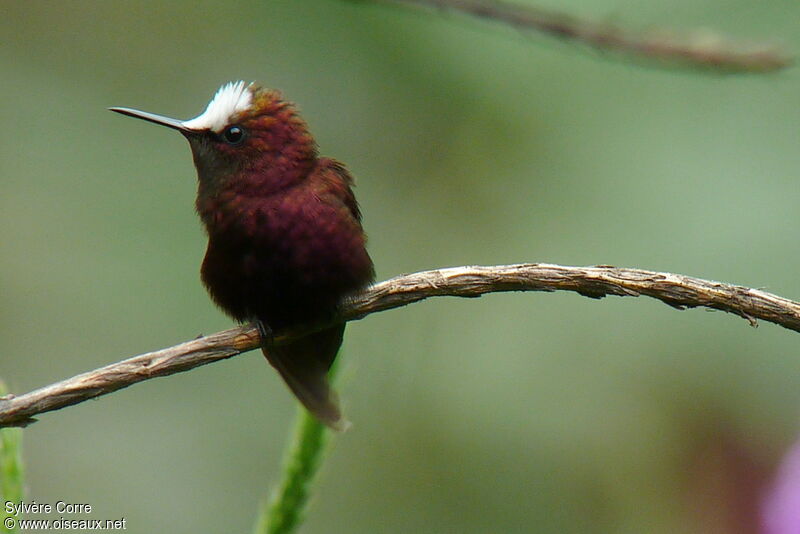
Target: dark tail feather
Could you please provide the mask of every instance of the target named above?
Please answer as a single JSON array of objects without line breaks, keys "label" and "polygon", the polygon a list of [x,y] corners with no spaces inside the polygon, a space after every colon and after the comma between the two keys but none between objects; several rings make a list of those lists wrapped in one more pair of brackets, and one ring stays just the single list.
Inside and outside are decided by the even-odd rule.
[{"label": "dark tail feather", "polygon": [[280,374],[286,383],[305,408],[323,423],[335,430],[345,430],[348,424],[342,417],[336,393],[331,389],[327,380],[327,374],[336,356],[342,342],[345,325],[341,324],[306,336],[290,343],[263,349],[264,354],[270,363]]}]

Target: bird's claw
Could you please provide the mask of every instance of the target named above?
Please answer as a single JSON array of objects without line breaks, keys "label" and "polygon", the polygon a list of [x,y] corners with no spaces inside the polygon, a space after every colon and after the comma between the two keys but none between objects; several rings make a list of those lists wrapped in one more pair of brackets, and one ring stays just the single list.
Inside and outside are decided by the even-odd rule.
[{"label": "bird's claw", "polygon": [[267,349],[273,346],[274,342],[274,333],[271,327],[258,318],[254,322],[255,327],[256,327],[260,337],[260,342],[262,347]]}]

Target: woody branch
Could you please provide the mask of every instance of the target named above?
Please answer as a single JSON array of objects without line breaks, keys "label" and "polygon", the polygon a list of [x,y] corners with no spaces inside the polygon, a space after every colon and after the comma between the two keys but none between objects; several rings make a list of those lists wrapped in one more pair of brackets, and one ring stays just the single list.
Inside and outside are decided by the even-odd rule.
[{"label": "woody branch", "polygon": [[[757,318],[800,332],[800,303],[756,289],[675,274],[609,266],[577,267],[530,263],[525,264],[490,266],[466,266],[425,271],[399,276],[373,285],[342,303],[339,316],[330,322],[359,320],[370,314],[395,308],[436,296],[478,297],[486,293],[516,291],[572,291],[594,299],[609,296],[650,296],[678,309],[702,307],[728,312],[746,319],[755,327]],[[231,357],[260,347],[258,330],[249,324],[203,337],[168,348],[132,357],[55,383],[19,396],[9,395],[0,399],[0,427],[23,426],[35,421],[34,416],[92,399],[152,378],[170,375]],[[281,344],[329,325],[321,324],[275,334],[274,343]]]},{"label": "woody branch", "polygon": [[652,30],[645,32],[635,32],[607,22],[601,22],[584,19],[564,13],[498,0],[383,0],[398,4],[459,12],[479,18],[500,23],[520,30],[537,32],[567,41],[583,44],[602,52],[614,52],[631,58],[650,61],[658,65],[692,67],[716,72],[739,73],[760,73],[777,71],[790,66],[793,61],[791,57],[776,46],[762,43],[737,42],[705,29],[681,33],[663,30]]}]

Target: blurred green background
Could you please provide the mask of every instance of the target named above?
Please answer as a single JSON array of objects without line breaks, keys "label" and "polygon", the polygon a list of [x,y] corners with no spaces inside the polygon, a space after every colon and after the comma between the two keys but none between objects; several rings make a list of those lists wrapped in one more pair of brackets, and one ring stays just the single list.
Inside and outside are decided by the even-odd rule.
[{"label": "blurred green background", "polygon": [[[195,177],[188,147],[178,134],[107,112],[108,105],[128,106],[183,118],[197,116],[218,86],[229,80],[257,80],[280,89],[300,106],[324,154],[343,160],[354,173],[379,279],[433,267],[535,261],[575,265],[608,264],[676,272],[759,287],[797,300],[800,220],[800,76],[796,67],[778,75],[729,77],[656,69],[463,17],[337,0],[226,2],[3,2],[0,25],[0,375],[17,394],[117,360],[232,326],[209,300],[197,277],[206,242],[193,209]],[[563,293],[491,295],[477,300],[439,299],[371,316],[349,327],[339,389],[354,428],[337,438],[323,468],[305,533],[441,532],[707,532],[723,521],[708,512],[750,501],[800,427],[800,358],[797,334],[769,324],[754,329],[737,317],[699,310],[679,312],[652,300],[611,298],[598,301]],[[29,500],[91,503],[95,519],[127,518],[128,532],[249,532],[259,504],[276,478],[296,403],[258,351],[179,375],[144,383],[92,402],[45,415],[25,432]],[[548,1],[549,6],[634,27],[715,28],[727,34],[770,39],[800,51],[800,4],[790,0]]]}]

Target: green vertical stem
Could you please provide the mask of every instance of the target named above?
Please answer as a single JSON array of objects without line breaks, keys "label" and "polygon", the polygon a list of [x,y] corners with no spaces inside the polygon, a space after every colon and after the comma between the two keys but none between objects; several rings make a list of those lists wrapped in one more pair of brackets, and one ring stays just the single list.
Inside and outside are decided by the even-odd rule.
[{"label": "green vertical stem", "polygon": [[[285,534],[294,532],[304,519],[305,511],[314,479],[322,460],[329,437],[329,430],[303,408],[299,407],[297,412],[292,437],[286,449],[283,469],[282,480],[271,496],[270,501],[263,506],[255,529],[255,534]],[[333,382],[336,364],[335,362],[329,373],[329,380]]]},{"label": "green vertical stem", "polygon": [[[18,532],[16,521],[7,520],[10,514],[6,513],[5,502],[20,503],[23,499],[23,482],[24,474],[21,453],[22,430],[18,428],[5,428],[0,430],[0,502],[2,502],[2,522],[0,522],[0,532],[7,533],[14,533]],[[5,384],[0,380],[0,396],[6,395],[7,391]]]}]

